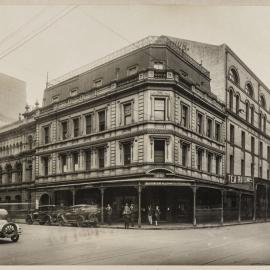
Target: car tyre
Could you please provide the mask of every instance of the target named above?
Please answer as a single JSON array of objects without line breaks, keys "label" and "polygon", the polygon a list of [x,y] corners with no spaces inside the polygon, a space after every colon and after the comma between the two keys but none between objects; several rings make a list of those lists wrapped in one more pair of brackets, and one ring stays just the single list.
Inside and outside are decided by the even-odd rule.
[{"label": "car tyre", "polygon": [[32,220],[31,216],[27,216],[26,218],[26,222],[28,225],[32,225],[33,224],[33,220]]},{"label": "car tyre", "polygon": [[65,222],[64,222],[62,217],[58,217],[57,222],[58,225],[60,226],[64,226],[65,224]]},{"label": "car tyre", "polygon": [[81,215],[77,217],[77,223],[76,221],[77,227],[82,227],[84,225],[85,219],[82,215]]},{"label": "car tyre", "polygon": [[2,229],[2,234],[5,236],[3,237],[10,238],[17,235],[18,234],[17,231],[17,226],[13,223],[8,223],[4,225]]},{"label": "car tyre", "polygon": [[15,235],[11,237],[12,242],[17,242],[19,239],[19,234]]}]

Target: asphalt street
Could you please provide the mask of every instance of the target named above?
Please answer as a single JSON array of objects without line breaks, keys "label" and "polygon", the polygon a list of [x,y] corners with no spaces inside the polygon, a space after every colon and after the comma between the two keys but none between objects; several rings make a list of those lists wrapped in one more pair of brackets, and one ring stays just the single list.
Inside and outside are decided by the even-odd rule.
[{"label": "asphalt street", "polygon": [[18,243],[12,243],[5,239],[0,239],[0,265],[108,265],[255,265],[270,264],[270,223],[265,223],[200,229],[170,230],[148,230],[92,228],[60,227],[56,226],[22,225],[23,233]]}]

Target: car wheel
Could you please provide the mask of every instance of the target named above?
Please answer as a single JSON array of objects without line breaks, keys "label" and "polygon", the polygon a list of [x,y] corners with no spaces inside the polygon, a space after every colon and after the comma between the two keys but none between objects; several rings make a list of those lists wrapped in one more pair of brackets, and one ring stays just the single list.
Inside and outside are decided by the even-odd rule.
[{"label": "car wheel", "polygon": [[17,242],[19,239],[19,234],[15,235],[11,237],[12,242]]},{"label": "car wheel", "polygon": [[77,223],[76,221],[77,227],[82,227],[84,224],[85,218],[82,216],[78,216],[77,219]]},{"label": "car wheel", "polygon": [[57,221],[57,224],[60,226],[64,226],[65,224],[65,223],[61,217],[59,217]]},{"label": "car wheel", "polygon": [[33,221],[31,217],[29,216],[26,217],[26,222],[28,225],[32,225],[33,223]]},{"label": "car wheel", "polygon": [[46,220],[46,225],[50,226],[52,224],[52,220],[50,216],[48,216]]},{"label": "car wheel", "polygon": [[4,225],[2,229],[2,234],[5,236],[3,237],[10,238],[14,236],[17,235],[17,226],[13,223],[8,223]]},{"label": "car wheel", "polygon": [[39,221],[39,225],[43,225],[47,222],[44,221]]}]

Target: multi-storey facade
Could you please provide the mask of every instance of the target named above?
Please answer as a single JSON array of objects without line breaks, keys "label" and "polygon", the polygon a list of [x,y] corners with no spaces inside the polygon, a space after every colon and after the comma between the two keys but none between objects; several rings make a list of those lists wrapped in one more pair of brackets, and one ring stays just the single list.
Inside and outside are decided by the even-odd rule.
[{"label": "multi-storey facade", "polygon": [[[235,124],[234,137],[235,144],[226,142],[230,120],[226,120],[225,102],[220,101],[215,94],[215,84],[210,90],[210,73],[187,54],[177,44],[165,36],[147,38],[104,59],[99,64],[58,80],[44,91],[43,106],[25,114],[26,118],[31,113],[35,129],[35,150],[32,168],[34,184],[28,187],[31,198],[32,205],[49,204],[69,205],[95,202],[103,206],[108,203],[112,205],[115,220],[121,216],[122,207],[125,202],[135,203],[138,209],[138,222],[145,218],[147,205],[160,205],[163,220],[177,222],[194,222],[213,221],[220,222],[253,217],[253,193],[252,184],[229,184],[226,175],[228,168],[225,153],[231,153],[234,158],[240,155],[236,130],[241,122]],[[2,189],[9,193],[9,183],[4,182]],[[243,159],[249,160],[248,148]]]},{"label": "multi-storey facade", "polygon": [[192,57],[203,64],[211,72],[211,87],[221,100],[226,104],[227,116],[227,135],[226,154],[227,158],[226,167],[226,173],[227,181],[237,186],[240,182],[244,187],[250,180],[253,180],[256,199],[256,207],[254,207],[254,218],[268,218],[269,210],[270,150],[269,124],[270,114],[270,90],[234,52],[225,44],[219,46],[200,43],[181,39],[170,38],[182,48]]},{"label": "multi-storey facade", "polygon": [[0,203],[10,208],[12,204],[16,205],[14,209],[23,208],[23,205],[27,207],[31,197],[30,187],[33,185],[35,177],[33,168],[34,166],[35,142],[35,121],[33,117],[34,111],[30,112],[26,111],[24,115],[24,119],[5,126],[0,129]]}]

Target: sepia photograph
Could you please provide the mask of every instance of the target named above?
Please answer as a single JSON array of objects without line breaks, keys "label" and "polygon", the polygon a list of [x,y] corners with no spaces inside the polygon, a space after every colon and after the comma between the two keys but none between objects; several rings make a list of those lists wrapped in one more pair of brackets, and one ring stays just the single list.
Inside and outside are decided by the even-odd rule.
[{"label": "sepia photograph", "polygon": [[224,266],[268,266],[270,262],[270,119],[270,1],[158,0],[154,1],[126,0],[39,0],[0,0],[0,266],[96,266],[117,268],[121,266],[133,267],[161,266]]}]

